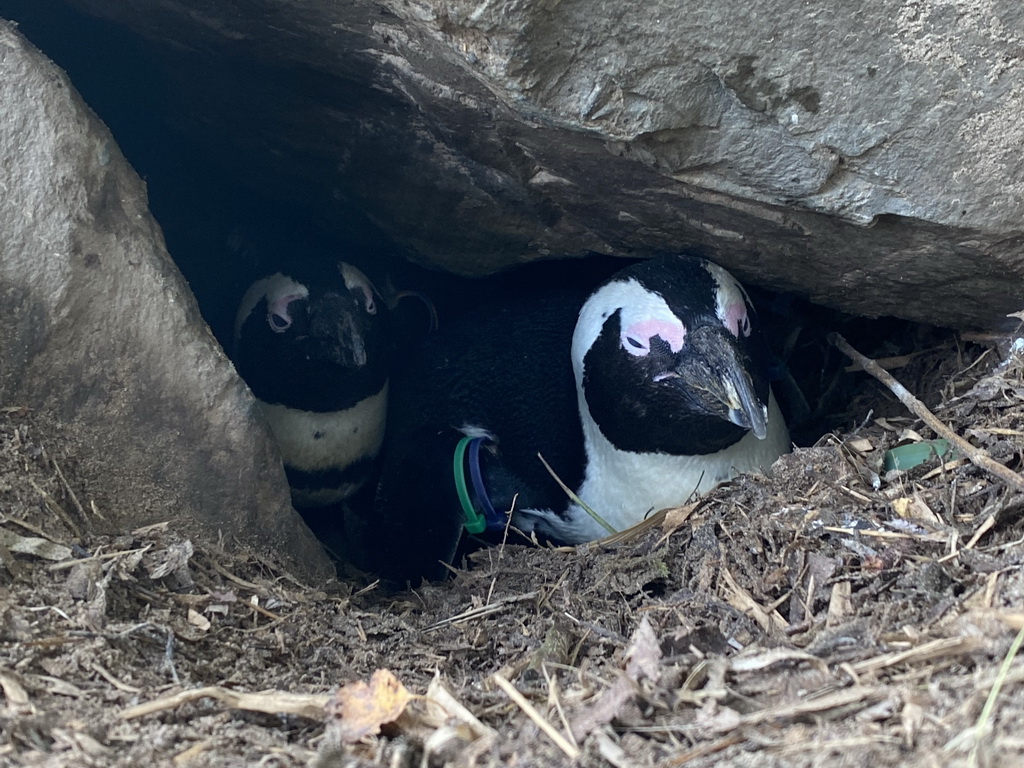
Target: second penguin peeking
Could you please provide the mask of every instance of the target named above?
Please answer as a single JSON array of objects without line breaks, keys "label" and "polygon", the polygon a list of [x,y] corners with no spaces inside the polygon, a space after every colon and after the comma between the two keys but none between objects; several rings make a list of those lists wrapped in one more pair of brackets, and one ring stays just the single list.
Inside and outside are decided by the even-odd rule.
[{"label": "second penguin peeking", "polygon": [[388,306],[369,279],[356,266],[340,261],[316,267],[294,267],[257,279],[248,289],[239,305],[234,332],[234,362],[239,373],[254,393],[279,446],[295,507],[302,509],[323,507],[340,503],[357,491],[369,478],[383,440],[388,398],[388,375],[392,365],[393,349]]}]

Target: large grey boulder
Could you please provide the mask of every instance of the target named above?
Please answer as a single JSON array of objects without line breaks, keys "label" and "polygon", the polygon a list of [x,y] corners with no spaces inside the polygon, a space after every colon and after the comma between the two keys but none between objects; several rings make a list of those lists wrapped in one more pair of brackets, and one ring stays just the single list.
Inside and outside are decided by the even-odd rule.
[{"label": "large grey boulder", "polygon": [[281,465],[264,425],[253,416],[253,399],[204,325],[193,296],[164,248],[161,232],[148,212],[145,187],[123,157],[107,129],[83,103],[64,74],[15,31],[0,20],[0,298],[6,320],[0,324],[0,405],[28,407],[35,410],[44,445],[51,434],[72,452],[85,499],[95,501],[105,520],[91,519],[94,528],[120,530],[171,518],[200,535],[223,535],[275,553],[308,579],[325,579],[332,571],[317,542],[291,507]]},{"label": "large grey boulder", "polygon": [[1021,110],[1024,81],[1017,63],[1024,32],[1024,8],[1008,0],[965,5],[933,0],[897,6],[877,0],[819,7],[802,2],[657,0],[595,4],[587,0],[496,2],[429,0],[338,3],[330,0],[214,0],[197,9],[172,0],[70,0],[72,5],[129,27],[148,40],[176,89],[178,117],[225,146],[225,159],[254,184],[296,201],[329,228],[341,210],[358,209],[423,261],[474,274],[532,258],[595,252],[637,256],[696,246],[750,281],[852,312],[903,317],[954,326],[994,325],[1021,306],[1024,195]]}]

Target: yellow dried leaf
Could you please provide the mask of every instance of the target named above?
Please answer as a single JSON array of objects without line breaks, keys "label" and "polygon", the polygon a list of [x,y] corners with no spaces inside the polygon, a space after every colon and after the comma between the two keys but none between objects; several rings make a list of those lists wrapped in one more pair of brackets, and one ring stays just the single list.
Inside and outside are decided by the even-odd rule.
[{"label": "yellow dried leaf", "polygon": [[671,508],[667,510],[662,526],[663,531],[667,534],[673,533],[685,523],[691,516],[698,506],[697,502]]},{"label": "yellow dried leaf", "polygon": [[394,721],[402,714],[411,696],[405,687],[388,669],[378,669],[372,675],[369,682],[357,681],[341,687],[328,705],[328,719],[342,742],[351,743],[379,732],[382,725]]},{"label": "yellow dried leaf", "polygon": [[874,450],[874,446],[870,440],[865,438],[857,438],[847,441],[846,445],[855,452],[862,454],[867,454]]},{"label": "yellow dried leaf", "polygon": [[892,505],[895,512],[900,518],[908,520],[914,520],[937,526],[941,525],[941,521],[920,496],[916,495],[913,498],[909,497],[903,497],[893,500]]}]

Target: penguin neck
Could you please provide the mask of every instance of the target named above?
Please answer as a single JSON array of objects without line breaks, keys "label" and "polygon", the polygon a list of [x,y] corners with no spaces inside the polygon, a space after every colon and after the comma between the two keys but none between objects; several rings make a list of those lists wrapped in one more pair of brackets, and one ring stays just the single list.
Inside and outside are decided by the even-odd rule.
[{"label": "penguin neck", "polygon": [[[789,449],[789,439],[784,420],[773,395],[769,399],[769,435],[762,441],[749,433],[731,446],[712,454],[685,456],[654,452],[635,452],[619,449],[605,437],[592,417],[581,392],[578,399],[583,430],[586,464],[583,482],[577,492],[578,496],[616,530],[621,531],[643,520],[649,513],[684,503],[692,496],[705,494],[717,485],[742,473],[769,467],[777,457]],[[609,533],[584,510],[573,502],[564,517],[566,527],[556,533],[565,540],[579,542],[605,537]]]}]

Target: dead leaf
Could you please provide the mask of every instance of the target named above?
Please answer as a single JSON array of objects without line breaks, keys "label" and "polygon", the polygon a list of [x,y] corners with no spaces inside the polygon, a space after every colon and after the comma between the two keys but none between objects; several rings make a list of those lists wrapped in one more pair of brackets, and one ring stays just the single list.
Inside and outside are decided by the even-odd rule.
[{"label": "dead leaf", "polygon": [[667,510],[662,526],[662,529],[665,534],[669,534],[675,531],[683,525],[692,515],[698,506],[696,502],[685,505],[671,508]]},{"label": "dead leaf", "polygon": [[388,669],[378,669],[372,675],[369,682],[357,681],[341,687],[329,703],[327,708],[329,725],[341,742],[352,743],[360,740],[366,736],[379,733],[382,725],[396,720],[403,712],[411,697],[406,688]]},{"label": "dead leaf", "polygon": [[921,497],[917,493],[912,497],[903,497],[895,499],[892,503],[893,509],[900,518],[907,520],[915,520],[925,522],[933,526],[941,526],[942,522]]},{"label": "dead leaf", "polygon": [[634,700],[636,693],[636,685],[626,674],[620,673],[617,679],[597,697],[596,701],[588,704],[578,716],[573,719],[571,726],[572,733],[577,742],[581,742],[593,731],[600,727],[609,723],[621,714],[626,707]]},{"label": "dead leaf", "polygon": [[727,706],[721,705],[713,700],[709,700],[697,711],[694,721],[695,725],[708,731],[725,733],[734,730],[739,727],[742,721],[739,712]]},{"label": "dead leaf", "polygon": [[194,548],[191,541],[187,540],[169,545],[166,549],[152,552],[147,555],[147,571],[150,578],[154,580],[169,578],[182,587],[191,587],[193,583],[188,564],[194,553]]},{"label": "dead leaf", "polygon": [[624,672],[573,720],[571,728],[574,737],[580,742],[593,731],[620,717],[636,696],[638,681],[645,678],[655,683],[660,679],[662,654],[659,642],[646,613],[631,638],[625,657],[626,667]]},{"label": "dead leaf", "polygon": [[12,552],[31,555],[41,558],[56,561],[66,560],[72,557],[72,550],[68,547],[37,537],[24,537],[0,527],[0,543]]},{"label": "dead leaf", "polygon": [[898,437],[898,443],[911,442],[925,442],[924,438],[916,430],[909,428],[905,428],[900,433]]},{"label": "dead leaf", "polygon": [[25,714],[34,714],[35,710],[31,703],[27,693],[17,676],[13,673],[6,670],[0,670],[0,687],[6,700],[7,706],[10,711]]},{"label": "dead leaf", "polygon": [[852,450],[860,454],[867,454],[873,451],[874,449],[873,443],[867,438],[856,438],[846,442],[846,445]]},{"label": "dead leaf", "polygon": [[631,639],[630,645],[626,653],[626,673],[629,678],[635,681],[645,678],[656,683],[660,677],[662,652],[656,635],[650,623],[648,616],[645,614]]}]

